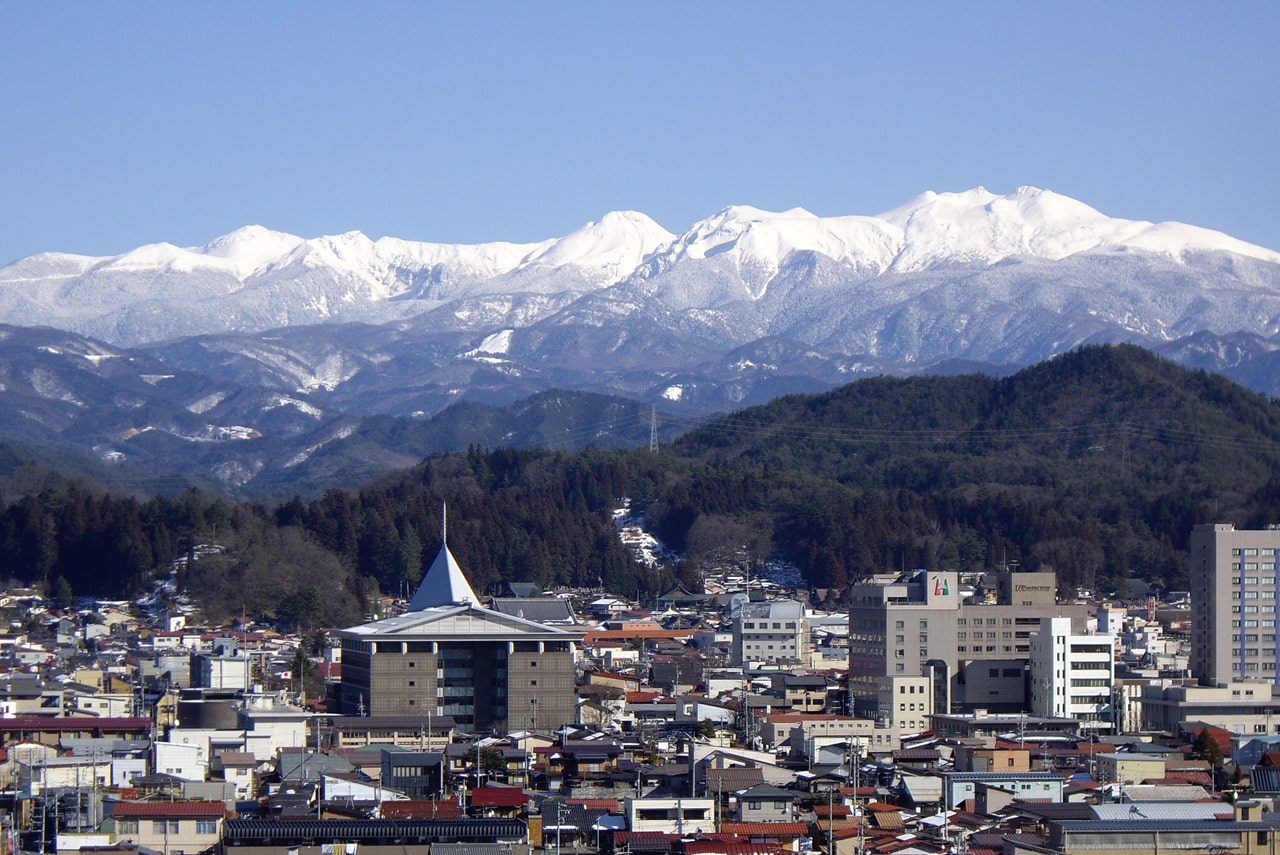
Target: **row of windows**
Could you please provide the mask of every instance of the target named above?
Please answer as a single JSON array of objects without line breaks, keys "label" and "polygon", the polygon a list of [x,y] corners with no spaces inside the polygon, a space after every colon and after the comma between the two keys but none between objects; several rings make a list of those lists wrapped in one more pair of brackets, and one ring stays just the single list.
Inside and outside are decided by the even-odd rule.
[{"label": "row of windows", "polygon": [[1256,556],[1260,554],[1264,556],[1272,555],[1280,555],[1280,549],[1272,548],[1244,548],[1232,548],[1232,556]]},{"label": "row of windows", "polygon": [[[151,821],[152,832],[159,835],[180,834],[180,821],[160,819]],[[196,819],[196,833],[202,835],[217,834],[217,819]],[[121,818],[117,824],[117,830],[119,834],[137,834],[139,830],[139,820]]]},{"label": "row of windows", "polygon": [[[780,622],[772,622],[771,627],[769,622],[759,622],[758,628],[756,622],[744,622],[743,627],[746,629],[783,629],[784,625]],[[796,622],[786,622],[785,628],[791,630],[795,630],[797,626]]]}]

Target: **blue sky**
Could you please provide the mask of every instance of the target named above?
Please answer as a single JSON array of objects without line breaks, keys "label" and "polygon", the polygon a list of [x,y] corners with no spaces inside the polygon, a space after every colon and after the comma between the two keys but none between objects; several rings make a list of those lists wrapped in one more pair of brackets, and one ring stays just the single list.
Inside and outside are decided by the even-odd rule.
[{"label": "blue sky", "polygon": [[1120,218],[1186,221],[1280,250],[1280,3],[1093,2],[1051,3],[662,2],[50,3],[0,3],[0,264],[46,249],[111,255],[151,241],[193,246],[252,222],[307,237],[349,231],[441,242],[528,241],[562,235],[612,209],[640,209],[675,233],[732,203],[777,210],[800,206],[822,215],[881,213],[926,190],[1050,188]]}]

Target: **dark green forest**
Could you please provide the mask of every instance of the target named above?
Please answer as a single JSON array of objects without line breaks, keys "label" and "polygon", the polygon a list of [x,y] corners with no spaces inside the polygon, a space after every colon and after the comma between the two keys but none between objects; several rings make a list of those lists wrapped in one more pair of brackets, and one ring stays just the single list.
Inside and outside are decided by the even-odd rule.
[{"label": "dark green forest", "polygon": [[[1001,379],[979,376],[868,379],[821,395],[788,397],[716,420],[659,449],[565,451],[484,449],[439,456],[366,485],[275,505],[235,504],[193,489],[171,497],[138,498],[111,494],[91,484],[32,466],[0,451],[0,563],[10,580],[41,585],[62,595],[131,596],[177,565],[178,581],[214,620],[243,613],[305,628],[359,622],[378,594],[411,592],[441,545],[441,505],[448,502],[449,544],[478,593],[491,592],[504,580],[605,588],[643,601],[678,577],[690,582],[709,567],[779,558],[796,563],[812,586],[838,593],[863,574],[903,568],[979,570],[1004,562],[1057,571],[1061,587],[1120,592],[1134,578],[1168,589],[1187,588],[1186,539],[1193,523],[1214,521],[1252,528],[1280,520],[1280,405],[1215,375],[1187,370],[1133,346],[1089,346]],[[645,513],[646,528],[685,557],[676,565],[656,572],[636,563],[617,538],[610,516],[622,496]]]}]

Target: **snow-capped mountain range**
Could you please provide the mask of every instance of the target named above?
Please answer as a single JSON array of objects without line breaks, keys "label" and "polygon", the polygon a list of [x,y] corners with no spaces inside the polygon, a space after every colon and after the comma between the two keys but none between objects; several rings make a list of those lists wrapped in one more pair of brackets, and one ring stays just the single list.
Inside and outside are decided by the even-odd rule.
[{"label": "snow-capped mountain range", "polygon": [[675,235],[639,212],[615,212],[562,237],[535,243],[440,244],[348,234],[307,239],[251,225],[196,248],[154,243],[111,258],[45,252],[0,268],[0,324],[59,329],[100,343],[44,342],[38,355],[21,349],[30,337],[0,334],[0,396],[20,388],[33,424],[67,424],[73,410],[56,417],[29,402],[40,399],[86,408],[92,382],[60,373],[52,354],[111,385],[117,408],[144,400],[182,409],[173,430],[187,438],[209,429],[237,427],[233,437],[290,433],[365,413],[428,417],[461,399],[503,404],[549,388],[603,392],[693,415],[732,409],[793,392],[819,391],[869,374],[1016,368],[1086,343],[1120,341],[1141,343],[1187,364],[1220,371],[1260,391],[1280,395],[1280,254],[1201,227],[1116,219],[1052,191],[1026,187],[1001,196],[980,188],[958,193],[927,193],[879,216],[820,217],[799,208],[778,213],[731,206]]},{"label": "snow-capped mountain range", "polygon": [[[307,239],[250,225],[195,249],[154,243],[111,258],[45,252],[0,268],[0,322],[21,325],[48,324],[125,346],[211,333],[246,332],[338,321],[387,322],[453,304],[462,329],[477,311],[488,316],[505,301],[516,313],[512,326],[528,326],[588,295],[603,295],[624,310],[629,300],[656,300],[696,324],[709,320],[741,345],[762,335],[780,334],[814,345],[864,344],[867,355],[880,355],[882,335],[858,334],[846,323],[829,332],[806,313],[791,314],[820,295],[823,319],[857,317],[868,308],[903,310],[937,286],[964,279],[969,283],[952,308],[964,325],[1009,278],[994,271],[1003,263],[1034,267],[1038,279],[1056,269],[1087,268],[1097,293],[1111,288],[1097,279],[1110,267],[1120,279],[1139,269],[1192,280],[1209,299],[1240,284],[1268,292],[1280,254],[1210,230],[1174,223],[1152,223],[1109,218],[1080,202],[1048,191],[1025,187],[1002,197],[980,188],[961,193],[926,193],[881,216],[820,217],[798,208],[777,214],[741,206],[730,207],[674,236],[640,212],[613,212],[564,237],[536,243],[436,244],[388,238],[373,240],[358,232]],[[1199,322],[1198,309],[1169,295],[1167,288],[1150,287],[1163,311],[1114,311],[1102,306],[1094,315],[1136,332],[1169,338],[1192,326],[1224,331],[1216,317]],[[1275,322],[1248,317],[1250,331],[1272,335]],[[1088,288],[1070,294],[1076,302],[1091,296]]]}]

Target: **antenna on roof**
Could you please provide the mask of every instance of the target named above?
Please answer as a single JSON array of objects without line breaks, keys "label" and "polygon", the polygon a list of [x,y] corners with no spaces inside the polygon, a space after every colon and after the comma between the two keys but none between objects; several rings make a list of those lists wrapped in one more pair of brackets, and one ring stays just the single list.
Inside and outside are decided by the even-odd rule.
[{"label": "antenna on roof", "polygon": [[442,545],[447,545],[447,501],[442,500],[441,520],[442,526],[441,534],[442,540]]}]

